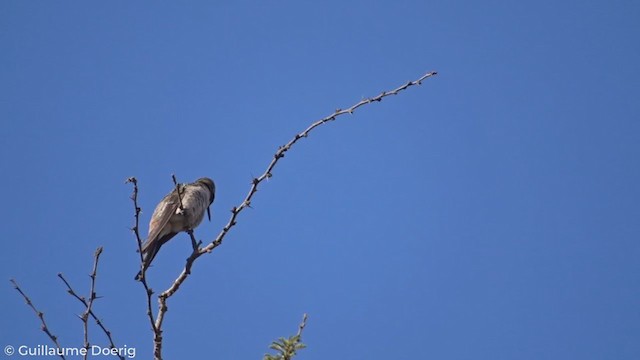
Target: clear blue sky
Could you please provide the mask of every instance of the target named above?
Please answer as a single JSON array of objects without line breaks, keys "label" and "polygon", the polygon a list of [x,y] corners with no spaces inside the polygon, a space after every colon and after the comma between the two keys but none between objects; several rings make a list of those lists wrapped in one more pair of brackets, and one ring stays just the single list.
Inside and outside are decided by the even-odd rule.
[{"label": "clear blue sky", "polygon": [[[133,213],[125,178],[135,176],[140,180],[143,233],[156,203],[172,188],[171,173],[184,182],[209,175],[219,186],[211,223],[204,223],[195,234],[207,242],[213,238],[249,189],[250,179],[263,172],[274,151],[307,125],[333,111],[437,69],[439,75],[414,88],[319,129],[288,153],[220,249],[196,262],[193,274],[170,303],[164,327],[166,359],[260,359],[273,339],[294,333],[304,311],[310,316],[304,339],[309,346],[298,359],[639,359],[640,350],[640,6],[634,1],[434,1],[389,1],[135,2],[1,1],[0,6],[0,187],[5,205],[0,207],[3,235],[0,244],[0,317],[0,346],[49,344],[37,321],[7,280],[15,276],[46,316],[64,346],[82,345],[81,308],[55,276],[62,271],[77,288],[87,294],[93,250],[104,245],[95,308],[120,346],[137,347],[139,359],[150,358],[152,346],[142,287],[132,280],[139,266],[131,231]],[[161,292],[175,279],[191,249],[187,235],[180,235],[162,250],[148,274],[153,288]],[[105,345],[104,336],[93,328],[92,341]]]}]

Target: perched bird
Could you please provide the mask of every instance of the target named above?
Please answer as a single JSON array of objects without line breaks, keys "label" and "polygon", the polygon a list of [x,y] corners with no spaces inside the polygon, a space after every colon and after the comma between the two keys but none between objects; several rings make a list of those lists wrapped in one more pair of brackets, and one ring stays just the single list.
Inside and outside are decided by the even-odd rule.
[{"label": "perched bird", "polygon": [[200,224],[204,216],[206,210],[210,222],[211,218],[209,206],[213,203],[215,195],[215,185],[212,179],[204,177],[199,179],[192,183],[179,185],[180,197],[176,189],[164,197],[156,207],[150,220],[148,238],[142,246],[142,252],[144,256],[142,265],[143,269],[136,275],[135,279],[139,281],[142,275],[142,271],[146,271],[161,247],[164,244],[180,232],[193,230]]}]

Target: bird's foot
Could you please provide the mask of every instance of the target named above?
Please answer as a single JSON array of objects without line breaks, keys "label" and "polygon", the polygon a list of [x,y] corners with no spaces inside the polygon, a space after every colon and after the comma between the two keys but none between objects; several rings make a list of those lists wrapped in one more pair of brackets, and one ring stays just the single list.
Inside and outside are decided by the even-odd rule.
[{"label": "bird's foot", "polygon": [[194,252],[198,251],[202,242],[201,240],[196,240],[193,230],[187,230],[188,235],[189,234],[191,240],[192,246],[192,248]]}]

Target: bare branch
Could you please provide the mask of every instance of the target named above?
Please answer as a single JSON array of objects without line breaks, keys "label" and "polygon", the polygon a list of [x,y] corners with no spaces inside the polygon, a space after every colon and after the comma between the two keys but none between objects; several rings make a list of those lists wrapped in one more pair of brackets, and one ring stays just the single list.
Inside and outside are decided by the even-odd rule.
[{"label": "bare branch", "polygon": [[301,337],[303,331],[306,325],[307,319],[308,319],[308,315],[305,313],[304,315],[303,313],[303,318],[300,324],[299,325],[297,335],[299,337]]},{"label": "bare branch", "polygon": [[[185,209],[183,204],[182,195],[183,190],[181,190],[180,185],[174,173],[171,176],[179,201],[179,205],[178,209],[181,214],[184,214]],[[186,231],[190,237],[192,246],[194,252],[198,252],[199,248],[203,241],[198,241],[195,236],[193,228]]]},{"label": "bare branch", "polygon": [[[93,318],[96,323],[102,330],[105,334],[110,344],[110,348],[117,348],[113,340],[111,332],[106,327],[103,323],[97,316],[92,309],[89,311],[89,315]],[[66,279],[62,273],[58,273],[58,277],[60,278],[67,287],[67,293],[68,293],[75,298],[80,302],[87,308],[88,304],[86,298],[80,296],[75,292],[70,284]],[[122,359],[124,358],[120,357]]]},{"label": "bare branch", "polygon": [[142,240],[139,231],[139,221],[141,209],[138,204],[138,180],[134,177],[129,177],[125,183],[133,183],[133,192],[130,198],[134,205],[134,212],[135,225],[131,230],[134,232],[138,247],[138,251],[140,256],[141,272],[140,282],[143,284],[147,298],[147,315],[154,333],[154,348],[161,346],[162,340],[162,330],[155,325],[152,307],[152,300],[153,290],[148,285],[146,281],[146,270],[144,267],[144,258],[142,250]]},{"label": "bare branch", "polygon": [[[179,183],[177,181],[175,174],[172,174],[172,178],[179,201],[179,210],[181,214],[183,214],[185,210],[183,204],[181,191]],[[201,242],[197,241],[195,237],[193,229],[190,229],[186,231],[189,235],[192,243],[192,247],[194,252],[197,252],[201,243]]]},{"label": "bare branch", "polygon": [[41,322],[41,330],[46,333],[51,340],[56,346],[58,349],[58,353],[61,358],[65,360],[62,349],[58,341],[57,336],[53,335],[49,329],[44,318],[44,313],[40,311],[35,307],[30,299],[22,290],[14,279],[10,280],[14,287],[23,297],[26,303],[37,315]]},{"label": "bare branch", "polygon": [[184,212],[184,208],[182,200],[182,196],[179,184],[177,181],[175,174],[172,174],[172,179],[178,196],[179,202],[179,208],[180,212]]},{"label": "bare branch", "polygon": [[93,303],[96,298],[95,287],[95,283],[99,258],[104,248],[100,247],[95,251],[95,259],[94,263],[93,270],[90,276],[91,279],[91,283],[89,299],[86,305],[86,309],[81,318],[83,322],[84,332],[84,346],[87,351],[84,356],[86,360],[88,351],[90,346],[88,336],[88,320],[89,314],[92,310]]},{"label": "bare branch", "polygon": [[[89,301],[84,297],[77,294],[69,282],[62,273],[58,273],[57,275],[67,287],[67,291],[71,296],[75,298],[84,305],[86,310],[80,318],[83,322],[84,334],[84,339],[85,341],[84,346],[88,353],[90,345],[88,341],[88,317],[91,316],[99,327],[100,327],[105,334],[109,342],[111,349],[117,348],[113,340],[111,333],[97,316],[92,308],[94,300],[98,298],[95,291],[95,281],[97,274],[97,268],[100,256],[104,248],[99,247],[94,254],[94,261],[93,270],[90,276],[91,280],[91,284]],[[124,360],[124,357],[117,355],[122,360]]]},{"label": "bare branch", "polygon": [[[193,252],[187,259],[184,269],[168,289],[158,295],[159,310],[154,322],[151,306],[151,297],[153,293],[146,283],[145,270],[143,265],[142,242],[139,233],[139,217],[140,209],[137,202],[138,189],[136,177],[128,178],[127,183],[133,183],[134,187],[133,193],[131,198],[134,203],[135,211],[135,225],[133,229],[137,239],[141,262],[141,281],[147,293],[148,314],[154,333],[154,355],[155,359],[161,359],[162,339],[162,324],[167,311],[167,299],[177,292],[182,284],[190,274],[192,266],[196,259],[221,245],[228,232],[237,224],[236,220],[239,214],[246,208],[251,207],[252,198],[258,190],[259,183],[273,176],[273,170],[278,162],[299,140],[308,136],[310,132],[321,125],[334,120],[345,114],[351,114],[360,107],[375,102],[379,102],[384,98],[391,95],[396,95],[400,92],[412,86],[421,84],[424,80],[437,74],[436,72],[429,72],[417,79],[406,83],[390,91],[385,91],[374,97],[364,99],[346,109],[337,109],[331,114],[313,123],[304,130],[296,135],[287,143],[277,149],[271,161],[262,175],[252,179],[249,191],[240,205],[232,208],[230,219],[213,241],[203,248],[199,248],[199,244],[195,238],[192,230],[188,232],[192,241]],[[180,201],[180,210],[184,211],[180,189],[176,176],[171,175]],[[299,328],[299,333],[301,333],[306,321],[306,314]]]},{"label": "bare branch", "polygon": [[360,107],[373,102],[379,102],[385,97],[396,94],[412,86],[421,84],[424,80],[437,74],[437,72],[429,72],[418,79],[407,83],[393,90],[385,92],[385,91],[374,97],[362,100],[347,109],[337,109],[331,114],[313,123],[303,131],[297,134],[286,144],[278,148],[274,155],[272,160],[262,175],[252,180],[250,189],[244,200],[238,206],[231,209],[232,215],[215,240],[200,250],[197,256],[189,257],[183,271],[169,288],[158,296],[162,298],[167,298],[173,295],[184,281],[190,272],[193,263],[197,258],[205,253],[209,253],[223,242],[224,238],[231,228],[236,225],[236,219],[242,210],[250,206],[252,198],[258,190],[258,185],[266,179],[272,177],[272,172],[279,160],[284,157],[285,153],[295,144],[301,139],[307,137],[310,132],[317,127],[325,123],[336,120],[337,117],[346,114],[351,114]]},{"label": "bare branch", "polygon": [[[290,150],[300,139],[307,137],[312,130],[345,114],[351,114],[360,107],[375,102],[379,102],[387,96],[396,95],[402,91],[412,86],[419,85],[425,80],[436,75],[436,72],[428,72],[416,80],[408,82],[390,91],[384,91],[378,95],[373,97],[364,99],[358,102],[346,109],[337,109],[331,114],[313,123],[304,130],[296,135],[286,144],[278,148],[269,164],[263,174],[256,178],[252,179],[249,191],[242,202],[238,206],[231,209],[231,217],[216,238],[206,246],[194,251],[188,258],[183,270],[170,287],[158,296],[159,306],[159,310],[156,318],[154,331],[156,335],[161,332],[163,320],[167,310],[167,299],[175,294],[191,272],[191,268],[196,259],[206,253],[210,253],[214,249],[220,245],[231,228],[235,226],[237,217],[245,208],[250,207],[252,199],[258,189],[259,184],[266,179],[272,177],[273,170],[280,159],[284,157],[286,152]],[[161,343],[156,341],[156,357],[160,356]]]}]

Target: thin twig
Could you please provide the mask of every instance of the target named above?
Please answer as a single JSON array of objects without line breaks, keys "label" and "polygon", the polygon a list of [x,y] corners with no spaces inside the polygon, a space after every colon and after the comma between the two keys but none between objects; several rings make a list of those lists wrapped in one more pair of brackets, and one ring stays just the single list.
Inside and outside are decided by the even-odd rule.
[{"label": "thin twig", "polygon": [[[88,352],[89,346],[88,340],[87,323],[88,317],[91,316],[107,337],[111,349],[117,348],[113,340],[111,333],[97,316],[93,310],[92,307],[93,300],[97,299],[95,291],[95,279],[97,275],[97,267],[100,256],[104,248],[99,247],[94,254],[94,262],[92,274],[90,275],[91,279],[91,291],[90,299],[88,302],[85,297],[79,295],[73,288],[68,280],[64,276],[62,273],[56,274],[67,287],[67,291],[71,296],[75,298],[84,305],[86,310],[80,318],[83,322],[85,337],[85,347]],[[117,355],[121,360],[125,360],[123,356]]]},{"label": "thin twig", "polygon": [[298,327],[298,331],[297,334],[298,338],[300,338],[304,329],[305,328],[308,317],[307,313],[303,314],[303,318],[301,322]]},{"label": "thin twig", "polygon": [[131,229],[135,235],[138,247],[138,251],[140,256],[141,270],[141,276],[139,280],[143,285],[147,298],[147,315],[154,333],[154,348],[162,345],[162,330],[155,325],[152,307],[152,300],[153,290],[148,285],[146,279],[146,270],[144,267],[144,258],[142,250],[142,240],[139,231],[139,221],[141,210],[138,204],[138,183],[136,177],[129,177],[125,183],[133,183],[133,192],[131,196],[131,199],[134,205],[135,215],[134,214],[135,222],[135,226]]},{"label": "thin twig", "polygon": [[182,200],[182,195],[180,190],[180,186],[178,182],[177,181],[175,174],[172,174],[172,179],[178,196],[179,202],[179,208],[180,212],[184,212],[184,208]]},{"label": "thin twig", "polygon": [[95,283],[99,258],[103,250],[103,247],[98,247],[95,253],[95,259],[92,272],[90,276],[91,280],[90,292],[89,299],[86,305],[86,309],[82,316],[82,318],[84,329],[84,346],[87,351],[84,356],[86,360],[88,352],[90,346],[88,336],[88,320],[89,314],[92,310],[93,303],[96,298],[95,287]]},{"label": "thin twig", "polygon": [[[416,80],[408,82],[390,91],[384,91],[378,95],[371,98],[367,98],[360,101],[346,109],[337,109],[331,114],[313,123],[303,131],[295,135],[289,142],[284,145],[279,147],[263,174],[252,180],[250,190],[240,205],[231,209],[232,214],[229,220],[215,239],[206,246],[191,254],[187,260],[184,269],[168,289],[163,292],[158,296],[159,308],[155,323],[156,331],[161,331],[163,320],[167,310],[166,302],[168,298],[175,294],[191,272],[191,268],[196,259],[206,253],[210,253],[214,249],[223,243],[224,238],[231,228],[235,226],[238,215],[245,209],[251,205],[252,198],[258,190],[258,185],[263,181],[271,177],[273,170],[280,159],[284,157],[285,153],[302,138],[306,138],[310,132],[321,125],[334,120],[338,117],[347,114],[351,114],[360,107],[375,102],[380,102],[384,98],[391,95],[396,95],[402,91],[412,86],[419,85],[425,80],[436,75],[436,72],[428,72]],[[156,350],[162,346],[156,342]]]},{"label": "thin twig", "polygon": [[[114,342],[111,333],[97,316],[92,309],[89,312],[89,314],[106,335],[112,349],[117,347]],[[75,292],[70,284],[66,279],[62,273],[58,273],[57,277],[58,276],[63,282],[67,287],[67,292],[72,296],[82,303],[86,307],[84,308],[88,307],[88,303],[85,297],[80,296]],[[120,356],[121,359],[125,359],[124,358]]]},{"label": "thin twig", "polygon": [[297,334],[293,338],[295,342],[292,344],[290,344],[290,348],[287,347],[289,351],[284,355],[284,360],[291,360],[298,350],[307,347],[301,341],[301,336],[306,324],[308,317],[306,313],[304,313],[303,318],[300,324],[299,323]]},{"label": "thin twig", "polygon": [[40,311],[35,307],[30,299],[22,290],[14,279],[10,280],[14,287],[23,297],[29,307],[31,307],[41,321],[41,330],[46,333],[51,340],[56,346],[58,349],[58,353],[61,358],[65,360],[62,349],[58,341],[57,336],[53,335],[49,329],[44,318],[44,313]]},{"label": "thin twig", "polygon": [[[179,212],[184,215],[185,210],[182,199],[182,196],[179,183],[177,181],[175,174],[171,174],[172,178],[179,201]],[[189,235],[192,243],[192,246],[193,252],[197,252],[201,243],[201,241],[197,241],[195,237],[193,229],[190,229],[186,231]]]}]

